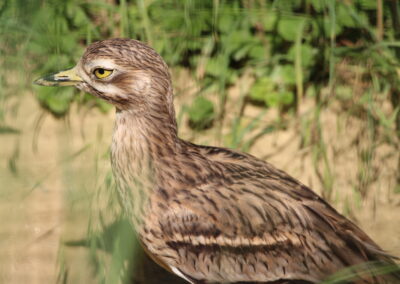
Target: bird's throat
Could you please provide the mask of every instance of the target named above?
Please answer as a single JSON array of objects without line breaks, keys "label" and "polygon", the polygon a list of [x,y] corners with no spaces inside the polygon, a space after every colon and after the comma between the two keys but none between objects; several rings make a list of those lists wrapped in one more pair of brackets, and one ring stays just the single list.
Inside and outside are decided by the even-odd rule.
[{"label": "bird's throat", "polygon": [[133,112],[123,110],[116,113],[116,120],[114,128],[111,150],[112,167],[117,184],[121,202],[128,214],[132,214],[140,220],[144,208],[152,191],[155,190],[160,182],[160,173],[162,173],[164,167],[168,167],[168,160],[176,156],[178,152],[179,143],[174,122],[167,119],[157,118],[153,116],[138,116]]}]

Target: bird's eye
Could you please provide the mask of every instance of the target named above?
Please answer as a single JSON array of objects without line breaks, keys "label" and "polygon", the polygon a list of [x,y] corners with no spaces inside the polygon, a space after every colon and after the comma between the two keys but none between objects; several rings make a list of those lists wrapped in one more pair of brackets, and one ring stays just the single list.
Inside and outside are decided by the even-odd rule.
[{"label": "bird's eye", "polygon": [[108,77],[113,73],[113,70],[109,70],[101,68],[98,68],[94,70],[93,74],[94,74],[96,78],[101,79]]}]

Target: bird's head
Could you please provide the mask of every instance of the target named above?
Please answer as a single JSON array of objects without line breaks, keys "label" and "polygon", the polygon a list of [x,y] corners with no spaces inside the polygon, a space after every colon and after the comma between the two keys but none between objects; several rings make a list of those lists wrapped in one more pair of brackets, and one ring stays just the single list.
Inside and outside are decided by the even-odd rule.
[{"label": "bird's head", "polygon": [[36,84],[47,86],[74,86],[93,95],[105,100],[114,105],[119,109],[127,109],[132,110],[137,113],[147,113],[153,110],[157,112],[166,112],[173,116],[172,93],[172,89],[169,71],[167,66],[161,57],[150,47],[136,40],[128,39],[108,39],[91,44],[87,49],[75,67],[43,77],[35,81]]}]

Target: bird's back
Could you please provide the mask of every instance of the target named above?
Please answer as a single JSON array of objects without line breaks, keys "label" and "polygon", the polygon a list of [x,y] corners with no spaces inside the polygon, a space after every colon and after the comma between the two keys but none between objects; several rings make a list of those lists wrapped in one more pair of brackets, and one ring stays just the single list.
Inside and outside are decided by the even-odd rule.
[{"label": "bird's back", "polygon": [[[180,158],[186,170],[178,171],[181,177],[173,190],[163,189],[163,193],[155,193],[156,198],[167,199],[168,206],[161,206],[158,213],[152,214],[152,221],[158,224],[152,227],[160,229],[151,236],[158,236],[161,242],[155,250],[149,249],[150,253],[154,253],[170,270],[195,283],[202,281],[213,283],[222,282],[246,282],[303,281],[315,283],[344,268],[368,262],[374,262],[380,265],[393,265],[392,259],[384,252],[358,227],[340,214],[306,186],[269,164],[257,159],[250,155],[223,148],[199,146],[182,141],[185,155]],[[389,277],[374,278],[369,272],[364,273],[364,283],[392,283]],[[361,270],[371,270],[367,265]]]}]

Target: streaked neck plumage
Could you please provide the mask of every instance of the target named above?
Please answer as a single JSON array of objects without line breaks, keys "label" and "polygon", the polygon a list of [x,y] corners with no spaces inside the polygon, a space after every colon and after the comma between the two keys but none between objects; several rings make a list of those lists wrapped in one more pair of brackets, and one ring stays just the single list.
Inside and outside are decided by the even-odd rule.
[{"label": "streaked neck plumage", "polygon": [[163,169],[174,163],[179,152],[180,145],[180,141],[177,135],[177,129],[174,114],[167,108],[162,109],[153,109],[139,114],[135,109],[117,110],[111,149],[111,156],[113,171],[116,178],[121,201],[124,208],[128,214],[132,213],[140,220],[145,206],[150,193],[162,184]]}]

